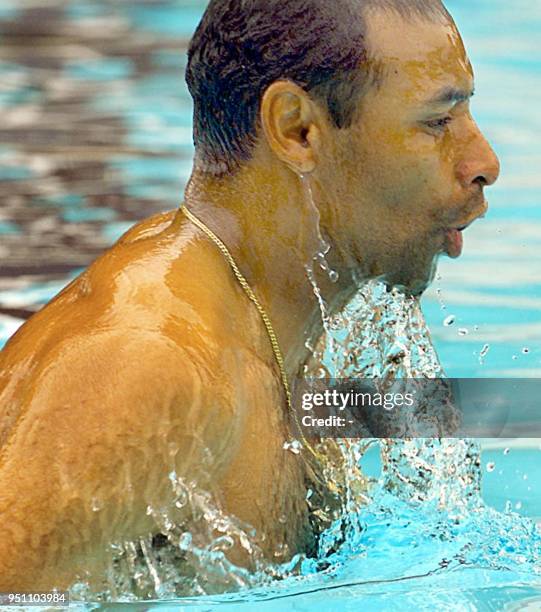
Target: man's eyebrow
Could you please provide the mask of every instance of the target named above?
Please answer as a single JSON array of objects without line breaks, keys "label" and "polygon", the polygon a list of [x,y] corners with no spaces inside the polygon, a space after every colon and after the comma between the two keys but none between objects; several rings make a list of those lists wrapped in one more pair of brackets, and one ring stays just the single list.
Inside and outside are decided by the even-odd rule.
[{"label": "man's eyebrow", "polygon": [[426,104],[433,105],[437,105],[453,103],[455,104],[469,100],[474,94],[474,88],[466,90],[453,87],[445,87],[428,100]]}]

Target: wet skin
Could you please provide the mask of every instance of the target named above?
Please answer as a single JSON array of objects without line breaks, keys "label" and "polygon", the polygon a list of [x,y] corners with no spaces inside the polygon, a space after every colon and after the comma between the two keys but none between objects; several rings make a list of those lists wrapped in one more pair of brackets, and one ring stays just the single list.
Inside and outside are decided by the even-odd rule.
[{"label": "wet skin", "polygon": [[[169,508],[174,501],[167,476],[174,467],[178,475],[213,491],[225,509],[265,534],[264,552],[279,561],[306,547],[308,539],[304,458],[282,450],[287,436],[284,393],[265,328],[215,245],[180,213],[173,212],[149,219],[134,228],[13,336],[0,357],[0,590],[65,587],[86,570],[100,572],[104,547],[109,541],[134,539],[156,528],[146,512],[147,506]],[[473,86],[471,69],[455,25],[403,20],[391,14],[374,13],[369,20],[369,43],[381,67],[381,85],[366,94],[352,129],[339,131],[332,127],[324,110],[293,82],[276,82],[268,88],[262,100],[258,141],[253,158],[234,176],[218,181],[196,168],[186,192],[186,205],[222,238],[270,316],[284,355],[288,377],[294,379],[308,358],[305,340],[315,341],[322,333],[319,309],[304,269],[318,247],[315,213],[305,198],[308,184],[321,216],[321,230],[332,247],[328,259],[340,278],[335,284],[316,266],[317,281],[332,311],[354,293],[354,279],[380,276],[420,294],[430,280],[435,257],[446,249],[456,255],[454,229],[466,225],[485,211],[483,187],[496,181],[499,162],[470,116],[468,98]],[[247,562],[237,550],[237,561]]]}]

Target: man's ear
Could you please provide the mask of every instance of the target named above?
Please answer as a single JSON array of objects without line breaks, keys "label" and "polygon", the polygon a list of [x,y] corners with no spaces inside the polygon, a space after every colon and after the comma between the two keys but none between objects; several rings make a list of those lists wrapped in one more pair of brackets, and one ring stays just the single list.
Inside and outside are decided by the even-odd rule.
[{"label": "man's ear", "polygon": [[304,90],[290,81],[276,81],[267,88],[261,101],[260,116],[262,126],[268,145],[277,157],[298,174],[308,174],[314,171],[317,164],[322,138],[322,124],[323,118],[317,107]]}]

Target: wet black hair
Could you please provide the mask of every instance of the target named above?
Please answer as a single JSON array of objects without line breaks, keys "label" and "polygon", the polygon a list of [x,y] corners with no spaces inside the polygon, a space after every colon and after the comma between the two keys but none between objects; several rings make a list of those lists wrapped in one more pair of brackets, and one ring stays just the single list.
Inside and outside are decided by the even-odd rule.
[{"label": "wet black hair", "polygon": [[449,15],[439,0],[211,0],[189,45],[186,79],[194,104],[193,131],[197,169],[215,176],[231,174],[250,158],[256,139],[261,98],[269,84],[281,79],[291,80],[303,88],[318,102],[324,105],[334,126],[338,128],[350,127],[363,94],[377,79],[365,43],[367,9],[373,8],[394,11],[406,18],[448,19]]}]

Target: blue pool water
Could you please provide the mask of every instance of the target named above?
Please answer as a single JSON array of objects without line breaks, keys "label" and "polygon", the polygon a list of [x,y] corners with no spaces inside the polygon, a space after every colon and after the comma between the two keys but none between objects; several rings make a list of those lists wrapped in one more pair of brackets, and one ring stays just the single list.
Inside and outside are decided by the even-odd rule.
[{"label": "blue pool water", "polygon": [[[200,0],[175,0],[128,2],[89,0],[41,3],[0,0],[0,107],[3,116],[0,143],[0,346],[32,312],[36,311],[137,220],[177,205],[191,168],[191,104],[183,79],[186,40],[194,29],[206,3]],[[489,190],[490,214],[466,231],[464,255],[457,261],[441,260],[438,279],[423,297],[423,307],[437,351],[448,377],[538,377],[541,373],[541,237],[539,111],[541,104],[541,4],[522,0],[450,0],[447,4],[462,32],[477,75],[473,113],[503,162],[499,184]],[[287,581],[244,594],[156,604],[155,609],[245,609],[278,610],[426,610],[541,610],[541,575],[525,560],[521,571],[520,554],[528,539],[517,535],[517,550],[506,552],[500,569],[488,568],[481,557],[484,547],[504,536],[472,523],[439,540],[423,530],[423,523],[435,527],[422,511],[400,506],[394,512],[401,520],[390,525],[376,509],[362,516],[366,528],[354,551],[344,555],[344,563],[332,573],[306,576],[303,581]],[[482,490],[485,503],[506,515],[483,514],[484,519],[510,533],[523,516],[534,524],[541,520],[541,440],[485,440],[482,455]],[[375,446],[363,460],[366,473],[376,476],[380,465]],[[467,564],[458,563],[459,554],[469,555]]]}]

